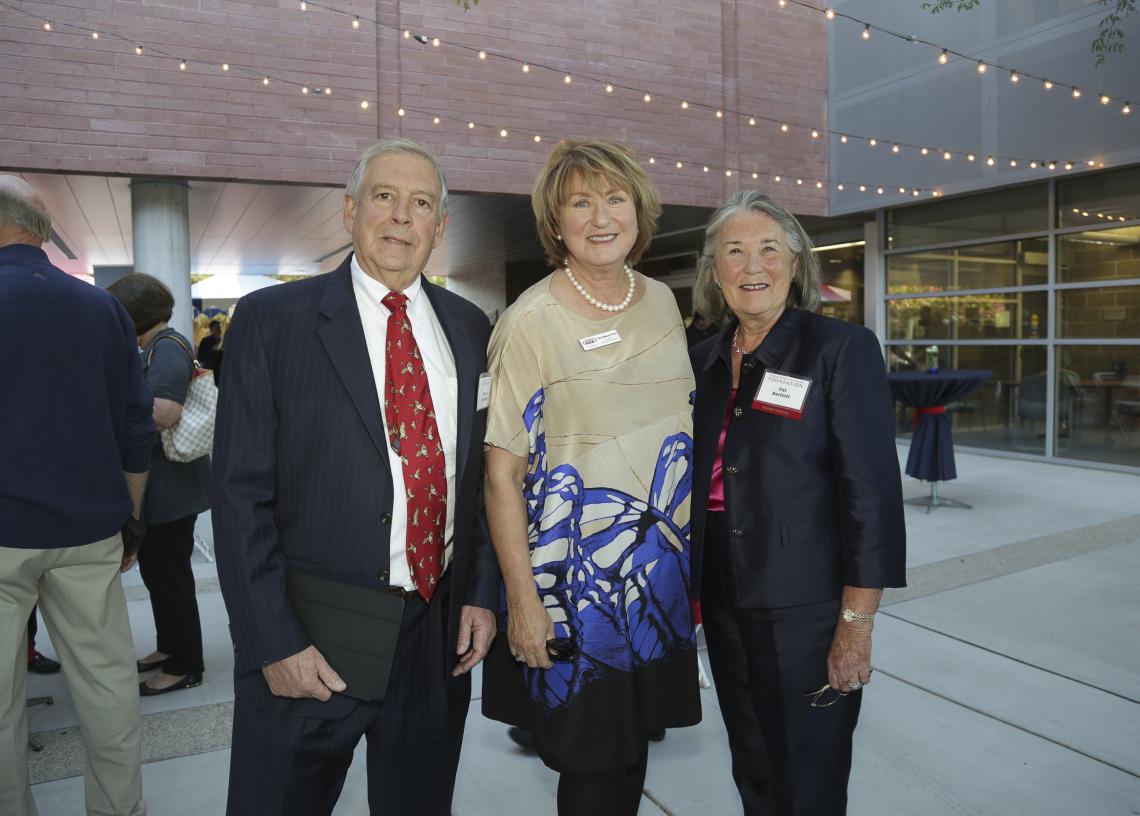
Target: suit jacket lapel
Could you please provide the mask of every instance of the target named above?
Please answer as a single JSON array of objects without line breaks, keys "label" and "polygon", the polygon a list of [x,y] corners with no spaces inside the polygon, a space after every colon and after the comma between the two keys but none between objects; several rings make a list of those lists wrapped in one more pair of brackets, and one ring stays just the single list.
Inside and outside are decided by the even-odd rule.
[{"label": "suit jacket lapel", "polygon": [[479,373],[473,343],[466,320],[453,306],[439,288],[424,278],[421,284],[443,329],[451,348],[456,367],[457,385],[456,483],[460,484],[468,456],[474,419],[475,393]]},{"label": "suit jacket lapel", "polygon": [[361,319],[356,304],[351,278],[350,254],[339,267],[328,275],[328,281],[319,305],[319,310],[328,320],[319,330],[318,334],[361,419],[380,454],[386,468],[388,467],[387,443],[384,433],[375,379],[368,353]]}]

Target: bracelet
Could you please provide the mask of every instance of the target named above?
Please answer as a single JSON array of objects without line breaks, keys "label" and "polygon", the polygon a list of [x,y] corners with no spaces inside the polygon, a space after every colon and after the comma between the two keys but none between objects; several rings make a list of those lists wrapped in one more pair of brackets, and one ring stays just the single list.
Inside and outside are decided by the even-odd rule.
[{"label": "bracelet", "polygon": [[849,608],[845,608],[840,612],[840,617],[844,622],[849,623],[857,621],[861,622],[872,623],[874,619],[874,613],[863,613],[857,612]]}]

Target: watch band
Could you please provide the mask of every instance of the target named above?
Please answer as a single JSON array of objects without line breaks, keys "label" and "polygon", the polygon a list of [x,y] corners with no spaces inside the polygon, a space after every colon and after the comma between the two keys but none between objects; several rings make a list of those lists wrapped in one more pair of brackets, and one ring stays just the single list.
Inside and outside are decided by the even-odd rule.
[{"label": "watch band", "polygon": [[857,621],[870,623],[874,621],[874,613],[863,613],[857,612],[849,608],[843,608],[840,614],[841,619],[845,622],[849,623]]}]

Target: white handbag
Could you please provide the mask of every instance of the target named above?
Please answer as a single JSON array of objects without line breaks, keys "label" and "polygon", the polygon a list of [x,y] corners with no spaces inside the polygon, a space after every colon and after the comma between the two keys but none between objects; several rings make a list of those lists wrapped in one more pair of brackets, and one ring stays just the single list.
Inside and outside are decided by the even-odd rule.
[{"label": "white handbag", "polygon": [[161,439],[166,458],[173,462],[191,462],[211,453],[216,418],[217,390],[212,371],[201,367],[186,344],[177,335],[161,335],[152,346],[147,362],[148,368],[158,340],[169,338],[176,341],[190,357],[193,369],[189,386],[179,422],[172,427],[161,431]]}]

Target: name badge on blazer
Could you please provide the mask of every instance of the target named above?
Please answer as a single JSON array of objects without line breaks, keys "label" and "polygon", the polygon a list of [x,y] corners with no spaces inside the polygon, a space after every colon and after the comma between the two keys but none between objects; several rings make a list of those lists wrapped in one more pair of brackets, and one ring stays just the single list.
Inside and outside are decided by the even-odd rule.
[{"label": "name badge on blazer", "polygon": [[484,372],[479,376],[477,394],[477,411],[488,408],[491,385],[491,376],[488,372]]},{"label": "name badge on blazer", "polygon": [[751,406],[757,410],[797,420],[802,418],[804,406],[812,383],[811,379],[768,368],[765,373]]},{"label": "name badge on blazer", "polygon": [[621,342],[621,338],[617,330],[609,330],[609,331],[583,338],[578,341],[584,351],[590,351],[610,345]]}]

